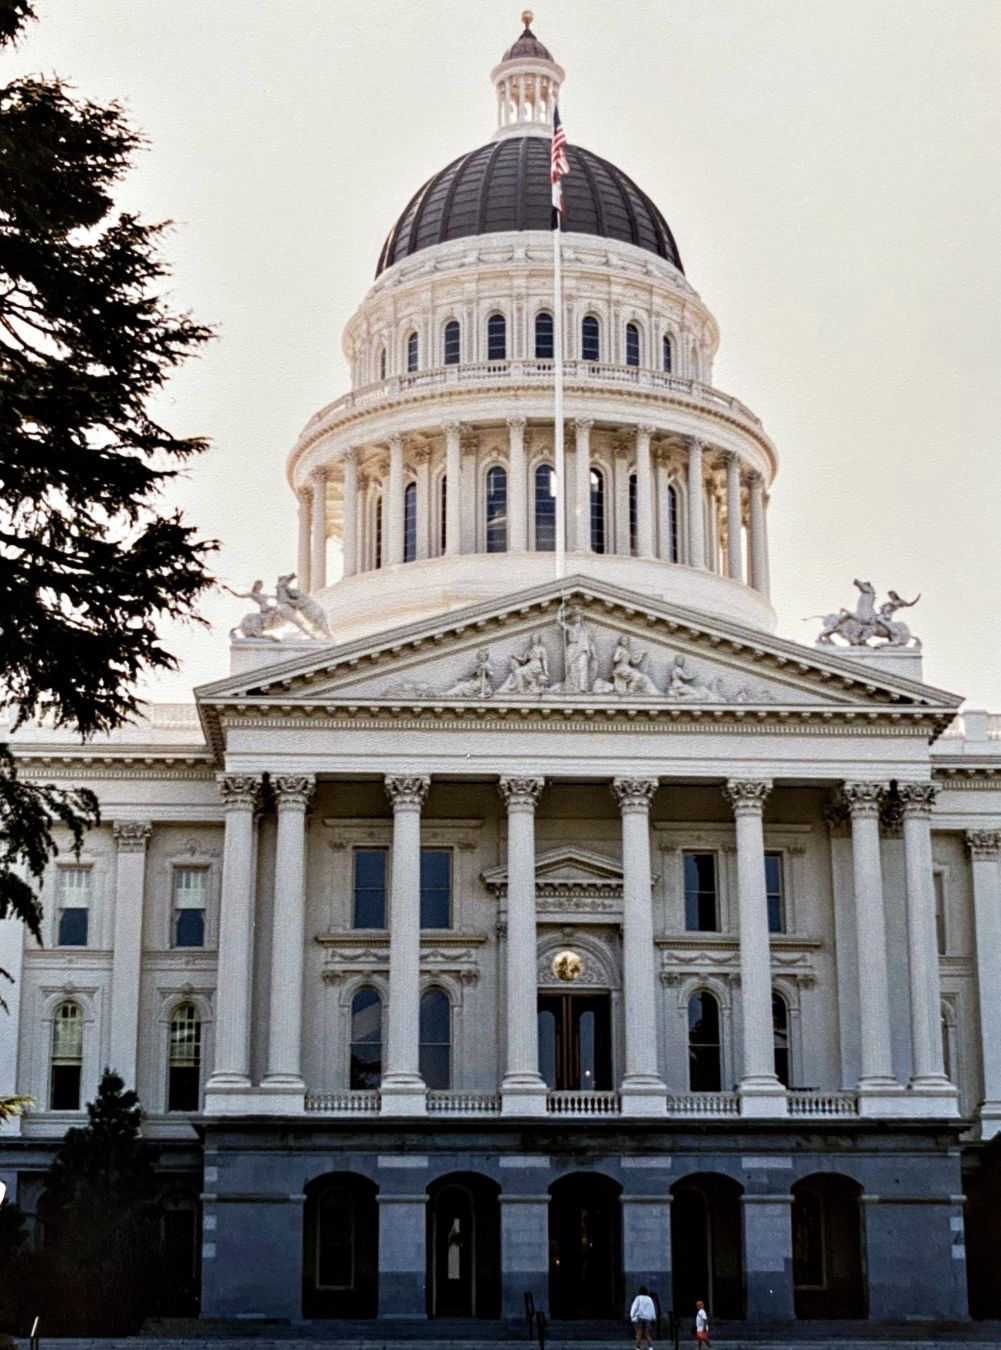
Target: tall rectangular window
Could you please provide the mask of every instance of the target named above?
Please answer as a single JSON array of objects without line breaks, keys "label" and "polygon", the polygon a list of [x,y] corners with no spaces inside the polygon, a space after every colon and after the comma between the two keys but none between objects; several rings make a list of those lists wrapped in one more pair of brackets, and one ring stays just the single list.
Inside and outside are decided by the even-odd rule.
[{"label": "tall rectangular window", "polygon": [[420,874],[420,921],[422,929],[441,929],[450,928],[452,923],[452,855],[450,849],[422,848],[421,853]]},{"label": "tall rectangular window", "polygon": [[942,871],[936,869],[933,874],[937,947],[939,954],[946,954],[948,949],[945,907],[945,892],[944,875]]},{"label": "tall rectangular window", "polygon": [[92,869],[88,866],[69,866],[59,869],[59,908],[57,941],[59,946],[86,946],[88,941],[89,914],[92,890]]},{"label": "tall rectangular window", "polygon": [[199,948],[205,946],[205,927],[209,873],[206,867],[175,867],[173,871],[173,947]]},{"label": "tall rectangular window", "polygon": [[386,899],[387,851],[383,849],[359,848],[354,850],[353,905],[353,927],[379,929],[385,928]]},{"label": "tall rectangular window", "polygon": [[782,854],[778,852],[765,852],[764,859],[768,920],[769,933],[782,933],[786,931],[786,923],[784,893],[783,860]]},{"label": "tall rectangular window", "polygon": [[707,852],[684,852],[683,857],[685,900],[685,925],[687,931],[718,931],[717,871],[715,854]]}]

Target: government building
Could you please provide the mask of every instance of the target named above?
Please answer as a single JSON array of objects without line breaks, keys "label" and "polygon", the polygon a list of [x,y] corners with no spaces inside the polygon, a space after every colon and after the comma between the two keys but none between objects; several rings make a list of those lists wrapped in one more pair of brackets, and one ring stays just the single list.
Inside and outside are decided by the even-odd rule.
[{"label": "government building", "polygon": [[[959,1319],[997,1315],[1001,1226],[1001,721],[926,683],[903,599],[857,580],[857,608],[830,615],[815,646],[779,639],[769,595],[769,501],[779,458],[758,416],[712,382],[719,333],[660,210],[622,169],[570,142],[562,255],[563,305],[555,315],[550,169],[552,114],[565,74],[526,19],[492,73],[497,129],[413,193],[380,250],[374,282],[344,330],[352,387],[311,416],[286,462],[300,517],[283,576],[235,602],[229,673],[120,733],[86,744],[41,725],[14,737],[26,778],[94,789],[105,821],[47,872],[43,946],[12,921],[0,922],[0,965],[16,977],[0,1039],[0,1094],[29,1093],[37,1105],[0,1134],[0,1175],[31,1214],[55,1149],[110,1066],[138,1090],[159,1158],[168,1312],[212,1318],[516,1318],[527,1293],[554,1318],[621,1318],[640,1282],[686,1317],[701,1297],[716,1319]],[[563,327],[566,474],[555,475],[554,356]],[[566,511],[566,567],[556,568],[557,490]]]}]

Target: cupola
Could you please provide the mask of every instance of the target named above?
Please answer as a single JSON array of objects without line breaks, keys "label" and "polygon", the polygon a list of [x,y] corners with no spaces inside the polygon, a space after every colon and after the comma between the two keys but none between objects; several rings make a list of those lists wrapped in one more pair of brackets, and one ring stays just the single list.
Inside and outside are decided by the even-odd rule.
[{"label": "cupola", "polygon": [[551,133],[553,105],[557,102],[565,73],[531,29],[532,11],[526,10],[522,14],[523,30],[490,75],[496,90],[497,108],[497,129],[494,136],[495,141],[511,135],[537,134],[545,136]]}]

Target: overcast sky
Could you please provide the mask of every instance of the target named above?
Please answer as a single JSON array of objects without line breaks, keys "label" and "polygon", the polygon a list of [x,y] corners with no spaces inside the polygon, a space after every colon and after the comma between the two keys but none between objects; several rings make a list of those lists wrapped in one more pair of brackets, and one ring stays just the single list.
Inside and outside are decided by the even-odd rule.
[{"label": "overcast sky", "polygon": [[[715,382],[761,415],[781,457],[770,513],[773,595],[783,636],[810,643],[817,628],[801,618],[854,603],[853,576],[924,598],[907,618],[925,641],[925,679],[1001,711],[1001,198],[998,0],[629,0],[539,0],[533,29],[568,72],[560,109],[570,139],[617,163],[660,205],[676,236],[687,274],[722,326]],[[151,143],[122,190],[122,205],[177,224],[169,243],[175,303],[219,328],[219,341],[171,382],[167,417],[176,432],[208,434],[214,445],[175,495],[202,529],[223,542],[217,570],[236,587],[295,567],[295,506],[283,470],[287,453],[311,413],[347,388],[339,334],[368,287],[384,235],[423,179],[492,135],[496,110],[488,73],[520,31],[520,5],[487,0],[156,0],[37,0],[40,21],[2,65],[0,79],[30,69],[58,72],[95,100],[121,99]],[[154,686],[157,697],[181,699],[193,685],[228,673],[226,631],[246,606],[220,594],[204,606],[215,630],[170,633],[184,673]]]}]

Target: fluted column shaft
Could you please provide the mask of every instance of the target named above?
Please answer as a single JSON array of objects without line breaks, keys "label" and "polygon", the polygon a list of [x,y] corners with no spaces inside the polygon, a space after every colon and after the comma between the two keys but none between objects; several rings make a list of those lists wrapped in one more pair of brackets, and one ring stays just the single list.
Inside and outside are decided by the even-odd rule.
[{"label": "fluted column shaft", "polygon": [[630,553],[630,506],[628,449],[620,443],[614,449],[614,541],[612,551],[618,555],[628,557]]},{"label": "fluted column shaft", "polygon": [[430,508],[431,486],[430,451],[425,447],[421,447],[414,454],[416,469],[416,548],[415,555],[417,560],[427,559],[430,555],[430,536],[431,514]]},{"label": "fluted column shaft", "polygon": [[764,484],[760,475],[756,473],[749,476],[749,513],[750,537],[751,586],[766,596],[769,590],[765,512]]},{"label": "fluted column shaft", "polygon": [[386,502],[384,545],[386,552],[386,562],[390,565],[402,563],[404,554],[404,461],[403,440],[401,436],[396,435],[389,437],[389,463]]},{"label": "fluted column shaft", "polygon": [[1001,1000],[996,993],[1001,987],[1001,831],[972,830],[965,836],[971,859],[979,1008],[981,1054],[983,1071],[984,1101],[981,1107],[981,1136],[991,1138],[1001,1132]]},{"label": "fluted column shaft", "polygon": [[930,828],[930,819],[936,790],[932,782],[900,783],[898,789],[903,815],[912,1046],[913,1062],[911,1088],[949,1088],[945,1077],[941,1030],[941,990],[939,974]]},{"label": "fluted column shaft", "polygon": [[704,569],[706,565],[704,480],[703,473],[703,443],[694,439],[688,445],[687,486],[688,508],[688,563],[691,567]]},{"label": "fluted column shaft", "polygon": [[526,423],[525,418],[512,418],[507,421],[509,436],[509,467],[508,490],[509,519],[508,548],[512,551],[525,551],[528,547],[528,493],[524,435]]},{"label": "fluted column shaft", "polygon": [[308,593],[311,589],[311,534],[312,494],[310,488],[300,488],[298,495],[298,531],[297,574],[298,584]]},{"label": "fluted column shaft", "polygon": [[326,586],[326,471],[318,468],[311,476],[313,481],[312,498],[310,588],[310,590],[317,593]]},{"label": "fluted column shaft", "polygon": [[385,1113],[413,1115],[424,1113],[425,1086],[419,1070],[420,962],[420,912],[421,808],[430,784],[429,777],[385,777],[385,788],[393,808],[393,831],[391,864],[389,994],[386,1070],[382,1082],[382,1106]]},{"label": "fluted column shaft", "polygon": [[586,419],[577,419],[574,424],[575,444],[574,466],[575,478],[575,514],[572,547],[575,552],[586,553],[591,551],[590,438],[593,421]]},{"label": "fluted column shaft", "polygon": [[502,778],[498,787],[507,805],[508,821],[507,955],[506,964],[506,1066],[502,1085],[504,1113],[540,1115],[545,1113],[545,1085],[539,1073],[537,1001],[537,956],[534,812],[544,785],[543,778]]},{"label": "fluted column shaft", "polygon": [[654,553],[653,506],[654,501],[651,450],[652,427],[640,424],[636,429],[635,455],[636,463],[636,554],[641,557],[652,557]]},{"label": "fluted column shaft", "polygon": [[726,476],[727,532],[728,574],[731,579],[742,582],[744,578],[744,569],[742,551],[742,507],[739,457],[731,452],[723,456]]},{"label": "fluted column shaft", "polygon": [[616,778],[612,786],[621,810],[623,878],[623,978],[625,998],[625,1072],[621,1087],[626,1114],[658,1114],[664,1111],[665,1088],[657,1070],[654,942],[649,827],[649,807],[658,786],[657,779]]},{"label": "fluted column shaft", "polygon": [[891,1052],[885,921],[880,844],[879,806],[886,784],[873,782],[854,782],[844,784],[843,795],[851,815],[852,851],[859,981],[861,1089],[895,1087]]},{"label": "fluted column shaft", "polygon": [[343,577],[354,576],[359,569],[359,559],[358,522],[359,516],[357,451],[350,448],[344,455],[343,464],[343,480],[344,490],[342,531]]},{"label": "fluted column shaft", "polygon": [[136,1081],[142,951],[143,909],[147,847],[152,828],[150,822],[126,821],[114,823],[114,835],[117,843],[109,1064],[123,1079],[127,1088],[135,1089]]},{"label": "fluted column shaft", "polygon": [[301,1045],[305,927],[305,816],[316,781],[307,775],[281,775],[272,780],[277,812],[277,828],[271,949],[271,967],[267,1085],[301,1091]]},{"label": "fluted column shaft", "polygon": [[261,782],[257,776],[220,774],[217,779],[225,813],[217,983],[215,1067],[207,1086],[207,1093],[249,1086],[252,947],[254,916],[254,842],[255,818]]},{"label": "fluted column shaft", "polygon": [[446,556],[458,556],[461,551],[461,512],[462,496],[461,473],[461,424],[457,422],[445,423],[446,451],[446,531],[445,552]]}]

